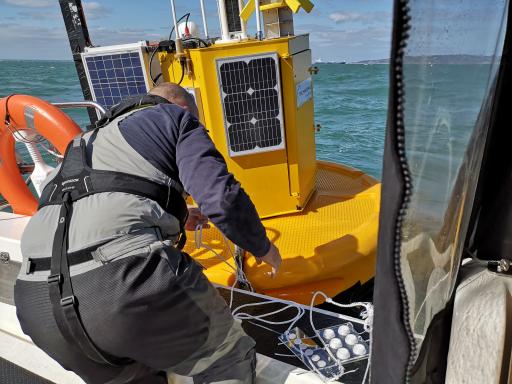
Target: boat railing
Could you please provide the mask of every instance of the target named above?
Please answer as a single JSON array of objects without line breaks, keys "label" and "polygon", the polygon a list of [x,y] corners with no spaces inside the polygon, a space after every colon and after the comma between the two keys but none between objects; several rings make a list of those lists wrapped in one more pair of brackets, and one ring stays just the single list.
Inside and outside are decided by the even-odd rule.
[{"label": "boat railing", "polygon": [[[51,103],[55,106],[61,109],[66,109],[89,108],[93,108],[98,111],[103,116],[106,112],[103,106],[93,101],[83,100],[85,101],[69,102],[59,102]],[[10,205],[0,194],[0,211],[4,211],[6,209],[10,207]],[[24,173],[30,173],[33,169],[33,164],[23,164],[19,169]]]},{"label": "boat railing", "polygon": [[94,108],[98,111],[99,111],[101,115],[105,115],[106,111],[103,106],[102,106],[96,102],[87,100],[83,100],[85,101],[71,102],[67,102],[51,103],[55,106],[61,109],[87,108]]}]

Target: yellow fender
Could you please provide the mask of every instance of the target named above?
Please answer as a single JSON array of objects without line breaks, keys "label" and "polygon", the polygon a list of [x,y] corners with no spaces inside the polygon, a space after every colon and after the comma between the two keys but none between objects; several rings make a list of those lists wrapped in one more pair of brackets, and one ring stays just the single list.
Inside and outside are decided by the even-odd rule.
[{"label": "yellow fender", "polygon": [[[281,2],[283,6],[287,6],[295,13],[297,13],[301,6],[309,14],[315,5],[309,0],[285,0]],[[249,0],[240,13],[240,16],[246,23],[255,10],[255,2],[260,0]]]}]

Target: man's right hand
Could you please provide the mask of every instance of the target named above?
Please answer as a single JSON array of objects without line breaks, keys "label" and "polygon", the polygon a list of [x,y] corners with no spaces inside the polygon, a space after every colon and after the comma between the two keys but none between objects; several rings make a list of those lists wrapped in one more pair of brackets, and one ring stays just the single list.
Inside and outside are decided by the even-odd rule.
[{"label": "man's right hand", "polygon": [[262,263],[263,262],[268,265],[272,266],[272,276],[273,278],[277,274],[279,269],[282,262],[281,256],[279,251],[277,247],[273,244],[271,244],[271,246],[269,250],[264,256],[260,257],[256,257],[256,260],[258,265]]}]

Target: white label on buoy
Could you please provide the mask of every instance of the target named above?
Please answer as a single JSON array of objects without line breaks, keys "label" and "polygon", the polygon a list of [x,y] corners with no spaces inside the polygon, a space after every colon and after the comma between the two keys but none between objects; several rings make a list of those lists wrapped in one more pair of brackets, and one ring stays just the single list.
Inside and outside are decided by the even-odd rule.
[{"label": "white label on buoy", "polygon": [[296,88],[297,98],[297,108],[299,108],[305,103],[312,98],[311,78],[309,78],[297,84]]}]

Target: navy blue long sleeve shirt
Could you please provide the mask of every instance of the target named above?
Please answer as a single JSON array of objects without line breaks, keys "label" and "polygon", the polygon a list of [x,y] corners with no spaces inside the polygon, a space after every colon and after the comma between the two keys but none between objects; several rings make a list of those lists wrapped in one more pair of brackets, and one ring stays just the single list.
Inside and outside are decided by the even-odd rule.
[{"label": "navy blue long sleeve shirt", "polygon": [[224,159],[215,147],[206,130],[195,117],[185,110],[173,104],[159,104],[134,113],[119,124],[123,137],[138,153],[166,175],[179,182],[198,204],[201,211],[233,242],[256,256],[263,256],[270,248],[270,243],[254,206],[240,184],[228,170]]}]

